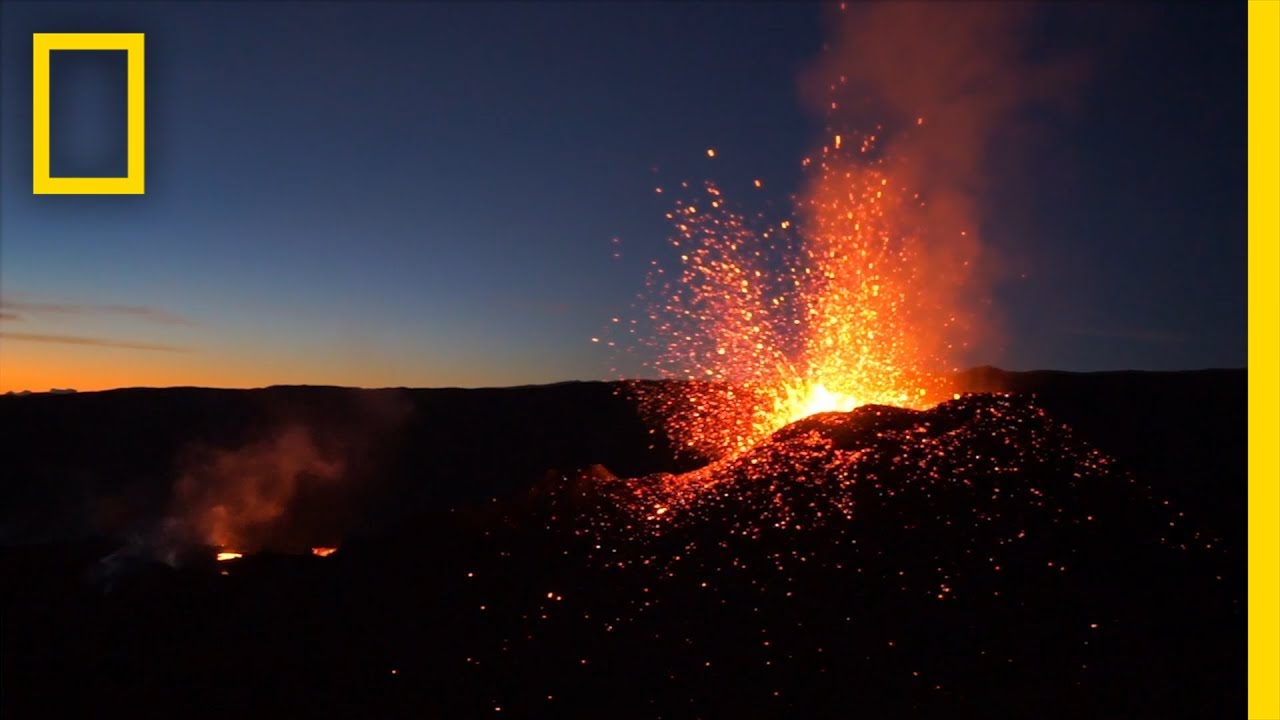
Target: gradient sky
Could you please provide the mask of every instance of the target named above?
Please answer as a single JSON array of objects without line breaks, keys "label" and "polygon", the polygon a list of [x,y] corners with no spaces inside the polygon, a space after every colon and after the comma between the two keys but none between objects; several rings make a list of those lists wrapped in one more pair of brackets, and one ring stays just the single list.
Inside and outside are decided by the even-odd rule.
[{"label": "gradient sky", "polygon": [[[820,53],[825,27],[817,6],[794,3],[318,3],[258,2],[91,4],[3,1],[0,13],[0,390],[185,385],[241,387],[294,383],[388,386],[501,385],[610,377],[616,358],[589,339],[629,309],[651,259],[665,256],[667,202],[653,186],[712,177],[728,188],[764,178],[768,197],[780,204],[801,185],[800,159],[819,141],[821,125],[801,104],[796,79]],[[1002,336],[963,361],[1019,369],[1178,369],[1246,365],[1245,4],[1075,4],[1044,8],[1040,44],[1081,50],[1094,68],[1073,112],[1046,122],[982,200],[983,234],[1010,271],[994,294],[1004,323]],[[140,32],[147,34],[147,193],[142,196],[33,196],[31,192],[31,36],[32,32]],[[57,54],[53,63],[54,174],[113,174],[123,166],[123,58],[118,54]]]}]

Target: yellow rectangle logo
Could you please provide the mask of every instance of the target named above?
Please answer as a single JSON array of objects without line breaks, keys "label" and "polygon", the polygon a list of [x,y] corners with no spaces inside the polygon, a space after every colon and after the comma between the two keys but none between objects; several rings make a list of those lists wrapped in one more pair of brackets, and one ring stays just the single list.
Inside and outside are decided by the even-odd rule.
[{"label": "yellow rectangle logo", "polygon": [[[145,127],[145,76],[144,33],[34,33],[33,38],[33,194],[144,194]],[[54,51],[77,51],[109,50],[126,51],[127,75],[127,170],[125,177],[50,177],[50,54]]]}]

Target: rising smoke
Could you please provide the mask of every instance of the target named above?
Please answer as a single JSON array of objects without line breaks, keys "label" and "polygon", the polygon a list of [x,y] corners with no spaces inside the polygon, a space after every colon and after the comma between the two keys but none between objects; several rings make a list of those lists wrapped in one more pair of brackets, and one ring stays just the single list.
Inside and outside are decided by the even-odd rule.
[{"label": "rising smoke", "polygon": [[166,522],[166,535],[182,544],[200,544],[244,552],[255,550],[262,546],[277,522],[286,515],[301,490],[338,483],[345,467],[343,460],[320,451],[308,430],[300,426],[288,426],[269,439],[234,450],[201,449],[175,485],[172,512]]},{"label": "rising smoke", "polygon": [[[984,346],[999,337],[999,323],[989,298],[992,287],[1002,279],[1000,257],[984,238],[983,225],[999,211],[983,205],[994,183],[1014,180],[996,172],[992,152],[1011,153],[1036,137],[1035,113],[1060,112],[1074,106],[1088,73],[1087,63],[1078,54],[1040,50],[1048,12],[1043,6],[1012,2],[932,2],[908,0],[900,2],[847,3],[831,9],[829,40],[817,62],[802,75],[800,86],[804,103],[827,119],[829,135],[877,137],[872,156],[889,178],[924,201],[913,218],[922,241],[913,260],[923,279],[924,306],[954,319],[949,336],[937,340],[963,355],[963,347]],[[989,361],[991,355],[981,352],[956,361]]]}]

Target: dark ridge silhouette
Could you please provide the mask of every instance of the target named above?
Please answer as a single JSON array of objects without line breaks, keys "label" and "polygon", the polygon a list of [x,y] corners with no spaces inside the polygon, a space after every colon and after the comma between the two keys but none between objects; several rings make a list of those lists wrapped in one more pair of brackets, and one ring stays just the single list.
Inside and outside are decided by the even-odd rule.
[{"label": "dark ridge silhouette", "polygon": [[[549,470],[601,463],[622,476],[692,469],[674,462],[662,432],[651,433],[617,383],[575,382],[554,385],[490,389],[359,389],[310,386],[278,386],[258,390],[134,389],[64,395],[11,396],[0,400],[5,478],[0,484],[0,543],[137,532],[161,519],[186,455],[194,447],[238,449],[292,424],[310,429],[319,445],[351,456],[338,499],[342,525],[372,531],[417,509],[471,504],[522,490]],[[1243,510],[1243,479],[1245,471],[1246,374],[1241,370],[1170,373],[1117,373],[1007,372],[983,367],[958,376],[961,390],[976,392],[1003,391],[1033,394],[1045,409],[1171,495],[1202,507],[1228,530]]]},{"label": "dark ridge silhouette", "polygon": [[[129,715],[457,717],[1204,717],[1243,711],[1245,654],[1246,372],[1237,370],[1172,373],[1011,373],[981,367],[958,378],[969,394],[925,412],[876,407],[812,416],[779,431],[750,453],[706,468],[680,466],[616,383],[442,390],[275,387],[258,390],[142,389],[0,398],[4,471],[0,485],[3,717],[81,716],[107,706]],[[247,497],[274,510],[237,536],[253,543],[242,559],[216,563],[215,548],[192,537]],[[182,480],[228,484],[226,494],[183,505]],[[330,557],[311,556],[312,546],[338,546]]]}]

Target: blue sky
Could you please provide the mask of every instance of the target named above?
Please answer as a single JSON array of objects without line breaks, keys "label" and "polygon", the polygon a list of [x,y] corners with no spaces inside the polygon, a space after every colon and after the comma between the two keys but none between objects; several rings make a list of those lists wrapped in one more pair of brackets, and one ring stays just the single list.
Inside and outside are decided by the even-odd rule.
[{"label": "blue sky", "polygon": [[[138,3],[6,2],[0,11],[0,301],[0,390],[38,382],[50,385],[327,383],[373,385],[496,385],[610,377],[616,358],[591,341],[615,315],[628,315],[650,259],[664,255],[666,200],[652,193],[654,185],[713,177],[730,189],[764,177],[769,199],[784,206],[801,181],[799,160],[816,143],[821,124],[800,102],[796,78],[820,53],[825,28],[816,6],[790,3]],[[1015,272],[994,292],[1006,327],[1001,339],[965,360],[1022,369],[1175,369],[1245,365],[1244,11],[1181,3],[1130,8],[1085,4],[1048,9],[1043,41],[1085,51],[1095,68],[1073,114],[1049,122],[981,201],[984,233]],[[147,33],[147,193],[141,197],[33,196],[30,191],[30,35],[50,31],[139,31]],[[111,58],[55,65],[54,102],[74,115],[54,128],[55,163],[110,166],[122,128],[123,80],[112,85]]]}]

